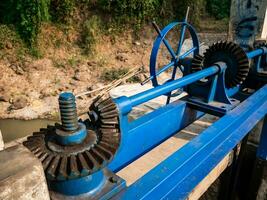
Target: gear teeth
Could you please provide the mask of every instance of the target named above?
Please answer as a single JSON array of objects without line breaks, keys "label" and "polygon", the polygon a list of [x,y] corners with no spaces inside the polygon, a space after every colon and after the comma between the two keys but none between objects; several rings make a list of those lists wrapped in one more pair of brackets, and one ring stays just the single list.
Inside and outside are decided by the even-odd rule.
[{"label": "gear teeth", "polygon": [[57,157],[56,155],[52,161],[51,161],[49,166],[48,167],[46,171],[47,176],[51,179],[55,179],[56,177],[55,178],[56,171],[58,167],[60,159],[60,157],[58,154]]},{"label": "gear teeth", "polygon": [[80,172],[83,177],[84,176],[88,175],[90,171],[90,169],[82,153],[79,153],[78,156],[78,158],[81,170],[80,168]]},{"label": "gear teeth", "polygon": [[196,72],[202,70],[203,66],[203,56],[199,55],[197,55],[193,58],[191,68],[191,72]]},{"label": "gear teeth", "polygon": [[68,176],[67,171],[67,166],[68,160],[67,156],[63,156],[61,159],[60,165],[59,168],[59,172],[57,178],[57,180],[66,180]]},{"label": "gear teeth", "polygon": [[106,158],[104,159],[107,160],[109,161],[112,157],[113,155],[114,154],[100,145],[96,145],[96,151],[97,151]]},{"label": "gear teeth", "polygon": [[103,165],[105,161],[104,155],[103,157],[99,152],[94,149],[91,149],[90,152],[93,157],[94,157],[98,164],[99,165]]},{"label": "gear teeth", "polygon": [[88,160],[87,161],[88,164],[92,170],[93,171],[100,167],[99,163],[97,161],[92,155],[89,151],[85,151],[86,156]]},{"label": "gear teeth", "polygon": [[69,167],[70,171],[68,175],[68,178],[71,179],[75,179],[79,177],[79,173],[78,169],[77,160],[76,156],[72,155],[69,157]]},{"label": "gear teeth", "polygon": [[[249,61],[244,50],[238,45],[232,42],[222,41],[218,41],[220,42],[215,43],[211,46],[207,50],[204,54],[203,68],[209,67],[213,65],[215,63],[221,61],[221,62],[225,62],[227,65],[227,69],[228,73],[226,73],[225,82],[227,88],[231,88],[241,84],[246,78],[248,74],[249,70]],[[237,70],[234,69],[237,68]]]},{"label": "gear teeth", "polygon": [[54,157],[54,155],[49,155],[43,162],[43,167],[46,172],[46,170],[47,168]]},{"label": "gear teeth", "polygon": [[41,162],[42,162],[47,158],[48,154],[49,153],[44,152],[38,157]]},{"label": "gear teeth", "polygon": [[102,123],[108,125],[118,124],[118,120],[115,116],[114,118],[102,119],[101,120]]},{"label": "gear teeth", "polygon": [[114,153],[116,152],[116,147],[113,146],[107,142],[103,141],[102,141],[98,144],[100,145]]},{"label": "gear teeth", "polygon": [[118,114],[117,110],[113,110],[109,111],[100,113],[100,116],[103,118],[114,118],[118,116]]}]

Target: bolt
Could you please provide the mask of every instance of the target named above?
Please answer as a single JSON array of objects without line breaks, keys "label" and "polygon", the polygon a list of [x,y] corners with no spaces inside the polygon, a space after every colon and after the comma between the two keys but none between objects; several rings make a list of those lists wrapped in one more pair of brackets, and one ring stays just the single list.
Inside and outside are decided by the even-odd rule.
[{"label": "bolt", "polygon": [[77,130],[79,126],[78,125],[77,109],[76,108],[75,96],[71,93],[70,92],[67,92],[60,94],[58,101],[59,101],[59,106],[61,118],[61,121],[63,130],[68,131],[73,131]]}]

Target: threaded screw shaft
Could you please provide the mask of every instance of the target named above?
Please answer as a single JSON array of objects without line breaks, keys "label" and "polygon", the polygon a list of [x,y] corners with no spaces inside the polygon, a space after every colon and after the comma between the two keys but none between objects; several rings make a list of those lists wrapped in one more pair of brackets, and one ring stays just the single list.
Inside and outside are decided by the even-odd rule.
[{"label": "threaded screw shaft", "polygon": [[60,95],[58,100],[59,102],[59,110],[60,108],[61,121],[63,130],[68,131],[74,131],[78,129],[78,122],[77,111],[76,106],[75,97],[72,93],[68,92],[66,92],[61,94]]}]

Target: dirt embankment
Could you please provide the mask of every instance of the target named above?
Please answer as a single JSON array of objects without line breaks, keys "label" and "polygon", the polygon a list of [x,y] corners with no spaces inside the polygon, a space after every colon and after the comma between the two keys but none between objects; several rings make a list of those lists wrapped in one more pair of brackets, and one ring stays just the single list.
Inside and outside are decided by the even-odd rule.
[{"label": "dirt embankment", "polygon": [[[57,118],[57,99],[59,94],[64,91],[72,91],[76,95],[82,92],[93,90],[108,83],[104,76],[107,71],[122,69],[128,69],[139,66],[145,66],[145,70],[148,71],[149,58],[154,39],[156,35],[152,29],[141,31],[138,39],[130,32],[123,33],[119,36],[99,36],[98,41],[95,47],[95,53],[90,55],[84,55],[76,43],[78,36],[71,32],[66,35],[63,31],[59,31],[52,27],[46,26],[40,35],[42,39],[40,45],[42,54],[41,58],[37,59],[23,55],[21,59],[18,53],[19,47],[7,41],[5,47],[1,50],[0,69],[1,74],[0,81],[0,118],[32,119],[39,118]],[[77,99],[78,111],[84,111],[90,103],[91,96],[82,96]],[[200,34],[201,38],[210,44],[212,42],[221,39],[222,35],[206,34]],[[166,62],[166,59],[160,58],[161,62]],[[141,74],[138,79],[145,78]],[[172,43],[177,43],[175,38]],[[224,33],[223,37],[226,38]]]}]

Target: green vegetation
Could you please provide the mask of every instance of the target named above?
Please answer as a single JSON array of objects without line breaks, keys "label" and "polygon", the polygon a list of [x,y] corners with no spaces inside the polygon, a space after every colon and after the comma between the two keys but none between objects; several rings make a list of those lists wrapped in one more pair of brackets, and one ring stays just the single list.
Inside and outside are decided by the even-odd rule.
[{"label": "green vegetation", "polygon": [[[72,26],[80,32],[81,39],[80,40],[81,46],[86,54],[94,51],[93,47],[97,40],[98,33],[100,29],[122,29],[125,25],[131,28],[139,29],[145,24],[153,20],[165,24],[173,20],[182,20],[185,15],[187,6],[191,6],[190,21],[196,25],[198,25],[200,18],[208,12],[209,16],[221,19],[229,17],[230,4],[230,0],[185,0],[181,1],[173,0],[114,0],[56,0],[0,0],[0,24],[10,25],[14,26],[17,33],[29,48],[33,55],[39,57],[37,44],[39,32],[43,22],[62,24],[66,26]],[[2,45],[0,40],[0,46]]]},{"label": "green vegetation", "polygon": [[110,81],[108,82],[119,79],[120,78],[124,75],[130,70],[126,68],[120,68],[118,69],[106,69],[106,71],[102,74],[100,78],[105,81]]},{"label": "green vegetation", "polygon": [[97,15],[93,15],[91,18],[85,21],[82,27],[83,30],[81,36],[81,46],[84,50],[84,53],[87,54],[94,52],[94,46],[96,42],[98,33],[99,33],[100,28],[101,24],[101,20]]},{"label": "green vegetation", "polygon": [[14,24],[19,34],[24,41],[27,45],[32,46],[36,44],[36,40],[41,26],[41,22],[49,20],[49,11],[48,13],[49,1],[47,0],[1,0],[0,7],[0,22],[7,24]]},{"label": "green vegetation", "polygon": [[52,17],[52,21],[59,23],[70,23],[71,19],[72,18],[75,6],[75,1],[73,0],[51,0],[50,7],[50,9],[49,10]]},{"label": "green vegetation", "polygon": [[226,18],[229,16],[230,12],[231,0],[207,0],[206,8],[209,13],[217,19],[221,19]]}]

